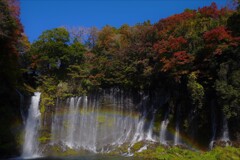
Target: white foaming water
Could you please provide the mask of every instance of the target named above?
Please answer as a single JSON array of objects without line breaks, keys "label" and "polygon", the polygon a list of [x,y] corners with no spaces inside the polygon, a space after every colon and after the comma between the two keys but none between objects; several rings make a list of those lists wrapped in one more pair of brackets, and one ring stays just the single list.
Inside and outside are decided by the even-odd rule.
[{"label": "white foaming water", "polygon": [[71,98],[70,100],[70,104],[68,116],[68,127],[69,125],[67,132],[68,132],[67,134],[66,143],[68,147],[72,148],[76,145],[74,144],[75,142],[75,138],[77,137],[74,137],[75,127],[77,124],[78,112],[79,108],[79,104],[81,100],[81,97],[77,98]]},{"label": "white foaming water", "polygon": [[140,118],[137,124],[137,126],[135,132],[131,141],[131,143],[130,147],[134,145],[136,143],[140,141],[145,140],[145,136],[144,127],[147,114],[146,110],[146,106],[148,98],[148,96],[143,96],[143,98],[140,103],[140,106],[142,106],[144,110],[142,117]]},{"label": "white foaming water", "polygon": [[[41,148],[41,154],[48,153],[48,147],[59,146],[64,151],[70,148],[77,151],[84,150],[96,153],[107,153],[114,150],[121,145],[128,147],[127,157],[133,155],[131,152],[131,147],[136,143],[142,141],[146,144],[146,140],[154,142],[159,139],[161,144],[168,145],[170,141],[177,145],[184,142],[180,139],[179,130],[179,118],[177,118],[175,135],[174,137],[168,134],[167,130],[169,122],[168,115],[169,111],[165,112],[165,116],[161,123],[159,134],[155,133],[154,123],[157,118],[156,111],[153,112],[147,112],[147,108],[151,107],[151,111],[154,111],[155,106],[148,106],[150,101],[147,96],[134,102],[133,97],[125,95],[121,92],[115,92],[111,93],[106,93],[87,96],[69,98],[65,100],[57,99],[55,110],[51,113],[47,113],[46,123],[42,123],[42,127],[49,131],[49,140],[39,145],[38,140],[38,132],[40,125],[40,113],[37,105],[39,104],[40,96],[39,92],[39,99],[36,101],[37,93],[33,96],[26,127],[26,134],[32,133],[33,137],[24,135],[27,137],[31,137],[31,141],[26,137],[23,157],[32,157],[35,155],[39,155],[38,148]],[[29,123],[34,123],[35,129],[30,130]],[[147,146],[143,146],[139,151],[145,150]],[[38,109],[33,113],[33,108]],[[151,118],[150,122],[146,119]]]},{"label": "white foaming water", "polygon": [[166,119],[162,121],[160,131],[160,143],[166,145],[167,145],[166,136],[167,132],[167,128],[169,121],[170,120]]},{"label": "white foaming water", "polygon": [[179,123],[180,119],[180,114],[179,116],[180,112],[180,105],[177,109],[177,115],[176,124],[176,128],[174,138],[174,145],[178,145],[182,142],[180,142],[179,129],[179,125],[180,121]]},{"label": "white foaming water", "polygon": [[[93,98],[85,96],[77,98],[68,98],[66,105],[60,104],[57,106],[54,114],[52,118],[51,131],[51,145],[57,145],[66,146],[75,150],[86,150],[94,152],[107,152],[117,146],[129,141],[133,138],[133,134],[137,127],[138,121],[138,116],[135,116],[134,111],[132,111],[132,102],[127,99],[124,99],[120,97],[110,95],[106,95],[104,99]],[[143,129],[138,131],[143,133]]]},{"label": "white foaming water", "polygon": [[211,149],[212,151],[215,141],[216,140],[211,140],[211,141],[209,145],[209,149]]},{"label": "white foaming water", "polygon": [[180,144],[179,133],[179,126],[177,123],[176,128],[174,139],[174,145],[179,145]]},{"label": "white foaming water", "polygon": [[39,147],[38,138],[38,130],[40,126],[41,112],[40,114],[39,107],[40,97],[41,93],[37,92],[35,92],[31,99],[31,104],[28,110],[28,116],[26,122],[25,130],[25,134],[23,148],[22,157],[25,158],[30,158],[37,157],[39,156],[39,152],[38,145]]},{"label": "white foaming water", "polygon": [[229,134],[228,123],[226,118],[224,115],[223,120],[223,131],[221,140],[225,142],[226,142],[230,141]]},{"label": "white foaming water", "polygon": [[140,120],[138,124],[137,123],[137,128],[132,140],[131,145],[133,145],[137,142],[142,141],[144,138],[144,132],[143,132],[145,120],[145,116],[143,116]]},{"label": "white foaming water", "polygon": [[151,141],[155,141],[153,137],[153,129],[155,118],[155,114],[154,114],[149,126],[149,129],[147,135],[146,140]]},{"label": "white foaming water", "polygon": [[137,152],[141,152],[145,150],[147,150],[147,145],[144,145],[144,146],[140,148]]},{"label": "white foaming water", "polygon": [[214,105],[212,103],[211,111],[211,115],[212,129],[212,136],[211,140],[209,144],[209,148],[210,150],[213,149],[215,141],[216,135],[216,117],[214,109]]}]

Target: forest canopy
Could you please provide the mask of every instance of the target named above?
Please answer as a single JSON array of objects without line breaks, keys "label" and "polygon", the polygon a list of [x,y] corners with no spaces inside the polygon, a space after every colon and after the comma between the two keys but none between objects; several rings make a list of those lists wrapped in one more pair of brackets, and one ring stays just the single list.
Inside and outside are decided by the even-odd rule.
[{"label": "forest canopy", "polygon": [[26,66],[33,74],[37,80],[35,86],[40,86],[46,93],[50,93],[53,97],[84,94],[95,89],[100,88],[120,87],[121,88],[139,90],[151,90],[157,88],[164,88],[171,91],[178,90],[183,94],[188,93],[192,105],[203,107],[207,96],[217,100],[219,105],[227,116],[228,118],[235,117],[240,114],[239,109],[240,90],[239,75],[239,57],[239,31],[236,26],[239,21],[239,11],[230,10],[227,7],[219,9],[215,3],[210,4],[212,5],[194,10],[186,9],[183,13],[177,14],[161,20],[155,24],[152,24],[148,21],[131,26],[125,24],[118,28],[107,25],[100,30],[94,27],[86,30],[66,28],[57,28],[43,32],[36,41],[32,43],[30,49],[23,57],[27,61]]},{"label": "forest canopy", "polygon": [[[185,110],[194,110],[194,113],[200,113],[194,118],[202,120],[206,124],[206,114],[210,109],[213,101],[218,110],[223,113],[230,122],[240,122],[240,31],[239,27],[240,21],[240,8],[238,4],[236,9],[218,8],[216,3],[196,10],[187,9],[183,12],[160,20],[154,24],[148,21],[131,26],[125,24],[118,28],[107,25],[100,29],[93,27],[87,29],[60,27],[44,31],[31,45],[23,32],[23,27],[19,19],[19,2],[15,0],[0,0],[0,97],[1,115],[12,116],[5,113],[18,111],[8,106],[17,106],[9,102],[9,97],[16,96],[16,89],[28,93],[39,89],[46,98],[42,100],[45,106],[54,106],[54,99],[87,94],[97,90],[117,87],[125,90],[149,92],[155,92],[159,90],[163,90],[170,95],[174,103],[178,103],[185,107]],[[233,125],[232,130],[236,133],[240,133],[240,123]],[[7,135],[2,133],[1,137]]]}]

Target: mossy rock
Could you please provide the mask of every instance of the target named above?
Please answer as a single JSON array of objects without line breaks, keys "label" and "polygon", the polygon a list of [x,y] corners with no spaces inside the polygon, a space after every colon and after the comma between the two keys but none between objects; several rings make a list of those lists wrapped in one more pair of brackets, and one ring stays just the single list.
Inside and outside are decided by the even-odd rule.
[{"label": "mossy rock", "polygon": [[111,154],[121,154],[128,153],[129,144],[125,143],[127,144],[124,144],[118,147],[113,151],[112,150]]},{"label": "mossy rock", "polygon": [[42,136],[38,138],[38,141],[41,143],[47,143],[50,139],[51,141],[51,138],[44,136]]},{"label": "mossy rock", "polygon": [[67,156],[72,155],[70,156],[74,155],[78,155],[81,153],[79,151],[69,148],[68,148],[63,152],[62,151],[61,156]]},{"label": "mossy rock", "polygon": [[101,115],[97,117],[97,121],[98,123],[102,123],[106,122],[106,117],[105,116],[101,116]]},{"label": "mossy rock", "polygon": [[154,149],[148,147],[148,149],[141,152],[142,153],[136,152],[133,157],[137,157],[139,159],[147,159],[170,160],[239,160],[240,155],[240,151],[239,148],[229,147],[221,148],[223,147],[217,147],[211,151],[207,152],[198,152],[190,150],[177,147],[167,148],[161,147],[163,146],[158,146],[158,147]]},{"label": "mossy rock", "polygon": [[145,144],[142,140],[141,142],[138,142],[134,144],[131,148],[131,152],[135,153],[136,152],[140,150]]}]

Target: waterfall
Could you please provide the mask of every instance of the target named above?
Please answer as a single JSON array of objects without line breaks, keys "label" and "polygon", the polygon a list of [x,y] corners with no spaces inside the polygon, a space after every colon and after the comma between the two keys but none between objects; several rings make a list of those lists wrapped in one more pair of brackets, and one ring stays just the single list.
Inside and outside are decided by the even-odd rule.
[{"label": "waterfall", "polygon": [[137,152],[141,152],[145,150],[147,150],[147,145],[144,145],[144,146],[140,148]]},{"label": "waterfall", "polygon": [[[165,111],[160,126],[158,134],[155,132],[154,123],[158,117],[157,112],[159,102],[155,103],[147,96],[142,95],[134,99],[133,97],[125,94],[120,90],[107,91],[87,96],[75,97],[70,97],[64,100],[60,98],[56,99],[56,105],[51,112],[47,112],[42,115],[45,119],[40,118],[40,112],[38,108],[40,97],[40,93],[36,93],[32,98],[32,102],[29,110],[28,117],[26,121],[26,129],[25,140],[23,150],[23,157],[31,157],[39,155],[39,150],[41,150],[41,155],[47,154],[48,156],[51,150],[57,147],[60,151],[64,152],[70,149],[77,151],[89,151],[95,153],[107,153],[112,151],[116,151],[116,147],[128,147],[128,156],[133,155],[132,148],[137,142],[146,143],[139,151],[145,150],[147,146],[159,138],[161,144],[168,145],[170,140],[172,145],[184,144],[180,136],[180,129],[181,120],[180,106],[176,108],[175,134],[173,136],[168,134],[169,114],[169,110]],[[47,140],[39,144],[38,139],[38,127],[44,127],[43,132],[47,132]],[[227,122],[224,118],[222,141],[229,141],[229,136]],[[41,120],[46,122],[44,126],[40,126],[40,120]],[[215,118],[212,118],[212,123],[215,124]],[[213,124],[213,130],[215,131],[215,126]],[[213,133],[213,137],[215,137],[215,132]]]},{"label": "waterfall", "polygon": [[166,145],[167,145],[166,136],[167,132],[167,128],[169,121],[167,117],[168,117],[168,111],[165,115],[164,119],[161,123],[160,134],[160,143]]},{"label": "waterfall", "polygon": [[96,152],[97,148],[96,139],[97,139],[98,121],[98,114],[97,110],[95,113],[95,108],[94,104],[93,106],[88,105],[88,98],[89,97],[85,96],[83,98],[83,105],[81,110],[79,111],[82,113],[78,114],[79,124],[78,129],[77,127],[75,134],[79,137],[75,139],[76,143],[75,148],[80,148]]},{"label": "waterfall", "polygon": [[143,132],[145,121],[145,116],[147,114],[144,114],[144,116],[140,119],[138,125],[137,123],[137,128],[132,140],[131,144],[133,145],[134,144],[137,142],[142,141],[144,138],[144,132]]},{"label": "waterfall", "polygon": [[149,128],[147,135],[146,140],[153,141],[155,141],[153,137],[153,130],[155,118],[155,114],[156,110],[155,112],[154,110],[153,117],[150,123]]},{"label": "waterfall", "polygon": [[176,116],[176,128],[174,138],[174,145],[178,145],[182,142],[180,142],[179,131],[180,115],[180,106],[178,106]]},{"label": "waterfall", "polygon": [[[77,98],[78,99],[74,98],[71,98],[70,100],[70,104],[68,116],[68,124],[69,126],[67,130],[67,138],[66,143],[68,147],[72,148],[74,147],[75,137],[74,138],[75,126],[77,125],[77,121],[78,111],[79,113],[78,108],[79,104],[81,99],[81,97]],[[77,103],[76,101],[77,99]]]},{"label": "waterfall", "polygon": [[[131,98],[123,97],[122,93],[116,92],[118,93],[105,93],[100,97],[96,96],[92,96],[74,97],[67,99],[67,101],[59,101],[57,106],[52,116],[51,128],[49,129],[51,132],[51,145],[58,145],[63,147],[63,150],[66,147],[76,150],[86,150],[94,152],[107,152],[114,148],[114,146],[119,146],[125,143],[130,143],[134,136],[134,134],[138,132],[142,134],[143,130],[143,126],[145,122],[145,118],[142,118],[141,122],[138,123],[139,114],[134,109],[133,104]],[[137,132],[137,128],[139,128]]]},{"label": "waterfall", "polygon": [[180,144],[179,133],[179,123],[178,125],[177,123],[176,128],[174,139],[174,145],[179,145]]},{"label": "waterfall", "polygon": [[41,112],[40,114],[39,107],[40,97],[41,93],[37,92],[35,92],[31,99],[31,104],[28,110],[28,116],[26,122],[25,130],[25,134],[23,148],[22,157],[27,158],[29,157],[30,158],[39,156],[38,150],[39,152],[38,145],[39,147],[38,138],[38,130],[40,127],[41,121],[40,123],[41,116]]},{"label": "waterfall", "polygon": [[148,98],[148,96],[143,96],[142,101],[141,99],[140,105],[143,109],[143,111],[144,109],[143,114],[139,120],[135,133],[131,142],[131,146],[132,146],[137,142],[144,140],[145,136],[144,130],[145,120],[147,115],[146,106]]},{"label": "waterfall", "polygon": [[212,137],[209,145],[209,149],[213,149],[216,136],[216,117],[213,102],[212,104],[211,111],[211,115],[212,129]]},{"label": "waterfall", "polygon": [[228,124],[227,120],[225,116],[223,116],[223,131],[221,139],[221,141],[227,142],[225,143],[228,144],[229,140],[230,142],[229,133]]}]

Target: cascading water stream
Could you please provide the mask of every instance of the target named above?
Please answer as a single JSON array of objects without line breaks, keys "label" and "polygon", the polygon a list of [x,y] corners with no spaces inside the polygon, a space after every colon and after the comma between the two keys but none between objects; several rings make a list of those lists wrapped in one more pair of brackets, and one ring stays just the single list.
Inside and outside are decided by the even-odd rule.
[{"label": "cascading water stream", "polygon": [[177,113],[176,118],[177,116],[176,121],[176,128],[174,138],[174,145],[178,145],[182,142],[180,142],[179,130],[180,116],[180,105],[177,109],[177,111],[176,115]]},{"label": "cascading water stream", "polygon": [[[167,130],[169,122],[169,109],[164,114],[164,118],[161,123],[159,134],[156,134],[154,124],[157,118],[156,110],[157,112],[156,104],[160,104],[158,103],[152,104],[152,101],[146,95],[134,103],[133,99],[129,95],[125,95],[120,91],[113,91],[100,94],[96,94],[87,96],[67,98],[67,100],[57,99],[55,108],[52,112],[48,112],[43,115],[44,119],[42,125],[40,126],[40,112],[38,107],[40,99],[40,93],[36,93],[32,98],[32,102],[29,111],[28,118],[26,122],[26,130],[24,146],[23,157],[33,157],[39,155],[39,147],[41,151],[41,155],[48,155],[51,150],[57,148],[64,152],[70,149],[77,151],[88,151],[96,153],[107,153],[112,151],[116,151],[118,147],[128,147],[128,152],[122,153],[127,156],[131,156],[135,153],[134,146],[137,142],[144,142],[144,144],[138,151],[140,152],[144,150],[159,138],[161,144],[166,145],[170,144],[175,145],[184,144],[184,141],[180,137],[180,107],[177,108],[176,112],[175,135],[170,135]],[[227,122],[224,118],[222,141],[229,141],[229,136]],[[43,143],[38,142],[39,137],[43,135],[45,131],[48,131],[50,137]],[[43,128],[45,129],[38,133],[39,127],[45,127]],[[147,120],[151,118],[150,122]]]},{"label": "cascading water stream", "polygon": [[[75,127],[77,124],[77,118],[79,111],[78,112],[79,108],[78,109],[79,105],[79,104],[81,100],[81,97],[77,98],[73,98],[73,96],[70,100],[70,104],[68,116],[68,124],[69,126],[67,132],[68,132],[67,134],[67,138],[66,143],[68,147],[72,148],[76,145],[74,145],[75,141],[74,133],[75,131]],[[77,99],[77,103],[76,101]]]},{"label": "cascading water stream", "polygon": [[227,147],[229,144],[230,146],[230,142],[229,133],[228,124],[227,120],[225,116],[223,116],[223,129],[222,127],[223,133],[222,134],[221,141],[225,142]]},{"label": "cascading water stream", "polygon": [[144,96],[140,104],[141,106],[144,110],[142,117],[140,118],[138,123],[137,126],[135,133],[131,142],[131,145],[129,146],[132,146],[137,142],[144,140],[145,136],[144,129],[145,121],[147,114],[146,109],[146,105],[148,98],[148,96]]},{"label": "cascading water stream", "polygon": [[25,130],[25,134],[23,148],[22,157],[25,158],[29,158],[38,157],[40,153],[39,152],[38,133],[39,127],[40,129],[41,121],[40,123],[41,118],[41,114],[39,108],[40,97],[41,93],[37,92],[35,92],[31,99],[31,104],[28,110],[28,116],[26,122]]},{"label": "cascading water stream", "polygon": [[179,145],[180,144],[179,133],[179,123],[178,125],[177,123],[176,128],[174,139],[174,145]]},{"label": "cascading water stream", "polygon": [[155,115],[156,111],[154,111],[153,116],[153,117],[150,123],[149,128],[147,135],[146,140],[151,141],[155,141],[153,137],[153,130],[155,118]]},{"label": "cascading water stream", "polygon": [[160,134],[160,143],[164,145],[167,145],[166,137],[167,131],[167,127],[169,122],[168,117],[168,112],[166,112],[164,119],[161,123]]},{"label": "cascading water stream", "polygon": [[137,128],[132,140],[131,145],[135,144],[135,143],[143,140],[144,138],[144,134],[143,130],[145,121],[145,113],[144,116],[140,119],[138,125],[137,123]]},{"label": "cascading water stream", "polygon": [[211,114],[212,128],[212,137],[209,145],[209,149],[213,149],[216,136],[216,117],[213,103],[211,109]]},{"label": "cascading water stream", "polygon": [[[62,103],[57,106],[53,116],[51,119],[51,144],[65,146],[72,149],[77,150],[86,150],[94,152],[107,152],[115,147],[112,146],[118,146],[126,142],[130,142],[132,138],[133,140],[134,131],[136,131],[138,119],[137,113],[133,111],[132,102],[126,98],[115,96],[110,94],[105,94],[99,99],[95,97],[89,97],[85,96],[77,98],[69,98],[66,103]],[[143,132],[143,129],[139,129],[139,132]],[[145,119],[144,118],[142,122],[143,124]]]}]

